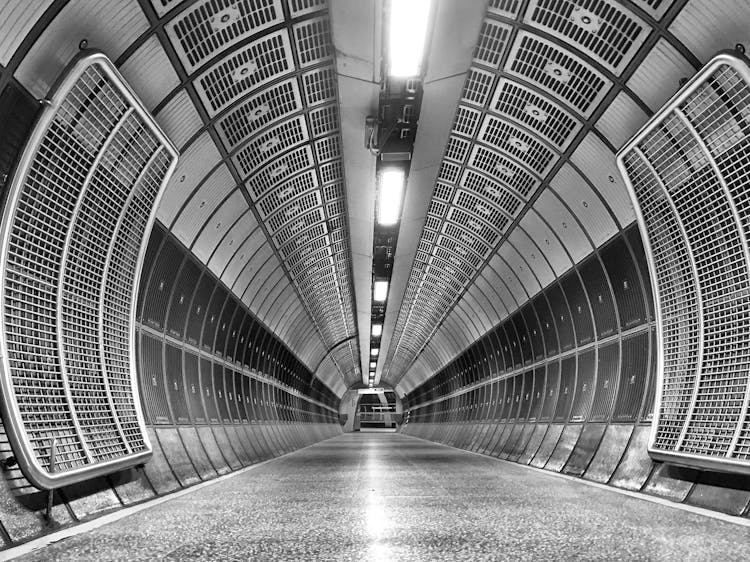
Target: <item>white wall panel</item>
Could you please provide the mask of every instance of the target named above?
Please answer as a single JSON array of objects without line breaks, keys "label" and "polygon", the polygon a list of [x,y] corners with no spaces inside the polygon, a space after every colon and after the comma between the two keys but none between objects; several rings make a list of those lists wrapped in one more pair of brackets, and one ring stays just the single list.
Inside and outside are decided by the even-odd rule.
[{"label": "white wall panel", "polygon": [[253,260],[248,265],[248,274],[253,267],[254,275],[249,275],[250,281],[244,289],[242,285],[238,286],[237,294],[241,296],[242,301],[246,304],[257,314],[258,307],[260,303],[254,299],[269,276],[276,270],[279,265],[278,260],[270,248],[266,251],[263,250],[257,253]]},{"label": "white wall panel", "polygon": [[485,267],[482,273],[487,282],[496,292],[500,297],[507,308],[507,314],[510,315],[518,308],[518,304],[515,298],[509,289],[506,283],[492,267]]},{"label": "white wall panel", "polygon": [[242,215],[237,219],[212,253],[208,263],[209,269],[216,272],[220,278],[223,274],[224,270],[232,257],[241,246],[253,230],[258,226],[254,216],[248,207]]},{"label": "white wall panel", "polygon": [[619,222],[621,227],[625,227],[635,220],[634,210],[625,186],[617,168],[614,154],[597,135],[591,131],[583,140],[570,159],[588,179],[601,196],[605,200]]},{"label": "white wall panel", "polygon": [[[222,203],[235,186],[231,175],[226,165],[223,164],[213,172],[191,196],[180,212],[171,230],[187,247],[192,247],[194,241],[200,230],[205,226],[208,219]],[[204,258],[200,260],[205,262]]]},{"label": "white wall panel", "polygon": [[238,277],[244,269],[247,263],[260,248],[268,243],[265,235],[261,228],[256,228],[235,252],[231,258],[222,275],[222,281],[229,287],[234,287]]},{"label": "white wall panel", "polygon": [[528,267],[530,267],[535,277],[542,288],[546,287],[554,279],[555,275],[541,250],[525,231],[520,228],[516,227],[508,237],[508,241],[524,259]]},{"label": "white wall panel", "polygon": [[594,250],[574,216],[565,208],[558,197],[549,190],[544,190],[534,204],[534,208],[560,238],[575,263],[579,262]]},{"label": "white wall panel", "polygon": [[680,12],[670,26],[669,31],[692,51],[703,64],[720,50],[733,48],[737,43],[747,45],[750,38],[750,3],[745,0],[691,0]]},{"label": "white wall panel", "polygon": [[180,84],[178,76],[159,40],[156,35],[152,35],[122,64],[119,70],[149,111],[153,110],[166,96],[170,92]]},{"label": "white wall panel", "polygon": [[543,253],[557,277],[572,267],[572,262],[564,246],[556,234],[540,216],[534,208],[530,208],[525,214],[519,223],[519,225],[536,244]]},{"label": "white wall panel", "polygon": [[176,169],[166,188],[157,210],[157,217],[163,224],[170,226],[183,204],[190,196],[195,188],[218,163],[221,159],[220,154],[208,133],[204,133],[190,145],[186,151],[180,155]]},{"label": "white wall panel", "polygon": [[271,274],[258,291],[253,300],[253,305],[258,311],[260,317],[266,319],[271,308],[275,303],[276,298],[288,283],[285,279],[286,276],[284,271],[279,264],[278,268]]},{"label": "white wall panel", "polygon": [[275,331],[280,328],[285,318],[290,312],[289,307],[299,303],[293,286],[289,283],[285,281],[278,284],[282,289],[275,302],[272,308],[266,316],[268,321],[268,325]]},{"label": "white wall panel", "polygon": [[496,257],[490,263],[493,267],[504,280],[513,294],[517,302],[519,307],[528,300],[529,296],[539,291],[539,284],[528,267],[523,261],[515,250],[507,245],[502,245],[499,250]]},{"label": "white wall panel", "polygon": [[692,77],[696,69],[670,44],[665,39],[660,38],[642,62],[636,69],[627,83],[628,87],[651,109],[655,111],[668,101],[679,88],[680,79]]},{"label": "white wall panel", "polygon": [[480,334],[483,334],[493,326],[495,322],[492,305],[475,282],[468,289],[461,300],[466,302],[466,306],[471,312],[478,326]]},{"label": "white wall panel", "polygon": [[73,0],[65,6],[45,30],[18,67],[14,77],[34,95],[39,98],[44,97],[62,71],[79,51],[79,45],[83,38],[87,40],[88,48],[101,49],[113,62],[132,44],[134,40],[148,29],[148,21],[136,0],[109,0],[105,2],[94,2],[90,0]]},{"label": "white wall panel", "polygon": [[247,288],[257,274],[259,270],[273,254],[270,246],[264,245],[251,255],[244,260],[244,265],[235,283],[231,286],[233,292],[241,298]]},{"label": "white wall panel", "polygon": [[12,56],[38,20],[52,3],[52,0],[4,0],[0,5],[0,64],[7,66]]},{"label": "white wall panel", "polygon": [[608,106],[598,121],[596,127],[617,150],[623,145],[648,121],[648,116],[643,110],[626,92],[622,91],[616,97]]},{"label": "white wall panel", "polygon": [[160,110],[156,116],[156,120],[178,149],[180,151],[187,141],[203,126],[203,122],[199,115],[186,90],[181,90]]},{"label": "white wall panel", "polygon": [[482,272],[476,277],[474,283],[477,287],[484,294],[492,308],[489,310],[491,314],[493,324],[496,324],[508,315],[507,307],[496,289],[485,277],[485,272],[488,268],[484,268]]},{"label": "white wall panel", "polygon": [[559,172],[550,182],[550,186],[575,215],[586,230],[596,246],[598,246],[607,240],[617,232],[617,226],[602,201],[598,193],[595,193],[579,174],[570,166],[566,164],[561,168]]},{"label": "white wall panel", "polygon": [[[195,242],[193,248],[195,255],[205,263],[208,262],[217,245],[224,237],[229,230],[236,222],[248,209],[245,197],[238,189],[231,194],[208,221]],[[214,274],[219,275],[221,271],[215,270]]]}]

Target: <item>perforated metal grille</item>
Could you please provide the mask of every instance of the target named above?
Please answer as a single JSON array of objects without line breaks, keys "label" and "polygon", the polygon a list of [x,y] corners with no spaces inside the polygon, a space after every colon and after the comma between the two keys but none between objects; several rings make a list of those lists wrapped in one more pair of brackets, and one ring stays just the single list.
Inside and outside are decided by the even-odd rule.
[{"label": "perforated metal grille", "polygon": [[556,158],[556,154],[545,145],[521,129],[503,120],[488,115],[484,120],[479,135],[480,140],[505,152],[516,159],[522,162],[539,175],[544,177]]},{"label": "perforated metal grille", "polygon": [[181,61],[187,72],[191,73],[208,59],[245,38],[257,33],[283,20],[283,11],[279,0],[209,0],[196,5],[168,23],[166,27],[167,32]]},{"label": "perforated metal grille", "polygon": [[474,61],[496,69],[500,65],[504,51],[507,45],[507,40],[510,34],[511,27],[492,20],[485,20],[482,24],[477,44],[474,53]]},{"label": "perforated metal grille", "polygon": [[529,80],[567,103],[585,117],[589,116],[610,88],[612,83],[592,67],[580,59],[550,42],[522,31],[517,37],[505,68],[507,72]]},{"label": "perforated metal grille", "polygon": [[[66,77],[35,130],[13,184],[3,223],[3,289],[2,293],[3,399],[11,415],[7,429],[23,472],[33,484],[48,489],[142,462],[150,453],[138,402],[134,369],[133,311],[135,284],[152,218],[152,210],[176,162],[176,152],[165,140],[143,108],[128,94],[110,63],[100,54],[79,60]],[[53,439],[57,442],[54,468],[48,463]]]},{"label": "perforated metal grille", "polygon": [[287,80],[274,87],[268,89],[240,104],[224,117],[217,122],[217,130],[227,149],[231,151],[249,139],[254,133],[271,124],[302,109],[302,104],[299,93],[296,80]]},{"label": "perforated metal grille", "polygon": [[618,4],[604,0],[532,0],[526,12],[527,19],[535,25],[544,29],[566,42],[572,42],[617,74],[623,70],[647,35],[644,22]]},{"label": "perforated metal grille", "polygon": [[496,113],[507,116],[524,124],[560,150],[565,149],[581,127],[581,123],[556,104],[521,85],[502,78],[498,84],[490,108]]},{"label": "perforated metal grille", "polygon": [[247,93],[260,88],[295,69],[288,37],[285,30],[262,37],[214,65],[196,79],[194,85],[209,114],[213,116]]},{"label": "perforated metal grille", "polygon": [[626,146],[617,159],[640,213],[639,224],[650,249],[647,254],[655,288],[661,344],[658,369],[657,402],[650,451],[662,458],[699,466],[750,471],[750,437],[747,426],[750,391],[747,364],[750,348],[750,266],[748,188],[748,117],[750,108],[750,72],[745,63],[728,56],[718,56],[684,89],[672,104],[658,113],[642,134]]},{"label": "perforated metal grille", "polygon": [[293,29],[297,54],[300,66],[304,68],[321,62],[331,58],[333,51],[333,47],[331,42],[328,18],[317,18],[295,25]]}]

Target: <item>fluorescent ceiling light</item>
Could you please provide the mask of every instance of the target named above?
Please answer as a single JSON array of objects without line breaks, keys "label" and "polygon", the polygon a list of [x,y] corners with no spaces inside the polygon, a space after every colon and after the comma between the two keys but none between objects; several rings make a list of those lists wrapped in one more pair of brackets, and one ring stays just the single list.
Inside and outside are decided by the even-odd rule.
[{"label": "fluorescent ceiling light", "polygon": [[373,361],[371,362],[370,363],[370,369],[375,369],[376,367],[376,363],[377,362]]},{"label": "fluorescent ceiling light", "polygon": [[377,302],[384,302],[387,298],[389,282],[387,281],[375,281],[373,289],[373,300]]},{"label": "fluorescent ceiling light", "polygon": [[382,335],[382,324],[373,324],[372,327],[371,331],[371,335],[375,337],[378,337]]},{"label": "fluorescent ceiling light", "polygon": [[378,356],[379,352],[379,348],[371,348],[371,356],[375,357]]},{"label": "fluorescent ceiling light", "polygon": [[401,210],[401,203],[405,180],[404,171],[399,169],[390,169],[381,173],[380,178],[380,185],[377,216],[378,224],[383,225],[394,225],[400,220]]},{"label": "fluorescent ceiling light", "polygon": [[431,0],[391,0],[390,5],[389,40],[389,74],[393,77],[414,77],[419,75],[423,59]]}]

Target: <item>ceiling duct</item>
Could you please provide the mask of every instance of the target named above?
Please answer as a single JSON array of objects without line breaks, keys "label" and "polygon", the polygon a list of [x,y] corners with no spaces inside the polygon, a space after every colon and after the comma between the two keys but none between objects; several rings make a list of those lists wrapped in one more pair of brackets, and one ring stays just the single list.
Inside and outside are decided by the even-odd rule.
[{"label": "ceiling duct", "polygon": [[53,90],[32,133],[16,171],[5,205],[0,253],[2,329],[0,334],[2,403],[5,429],[22,473],[33,485],[45,489],[55,488],[145,462],[152,456],[137,391],[134,323],[137,286],[147,241],[161,194],[176,165],[178,153],[108,59],[100,53],[84,53],[73,62]]},{"label": "ceiling duct", "polygon": [[656,404],[648,452],[656,459],[699,468],[750,473],[750,297],[750,198],[748,149],[750,145],[750,70],[747,60],[731,53],[717,56],[686,84],[618,154],[618,163],[631,195],[646,248],[656,306],[658,347]]}]

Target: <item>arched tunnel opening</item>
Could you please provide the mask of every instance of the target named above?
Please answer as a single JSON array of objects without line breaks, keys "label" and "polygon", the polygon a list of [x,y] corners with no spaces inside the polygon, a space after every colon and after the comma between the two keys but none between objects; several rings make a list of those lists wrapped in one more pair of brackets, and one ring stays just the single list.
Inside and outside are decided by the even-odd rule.
[{"label": "arched tunnel opening", "polygon": [[0,283],[0,467],[0,558],[49,559],[246,559],[743,559],[750,539],[750,169],[750,64],[745,56],[750,4],[725,0],[5,0],[0,3]]}]

